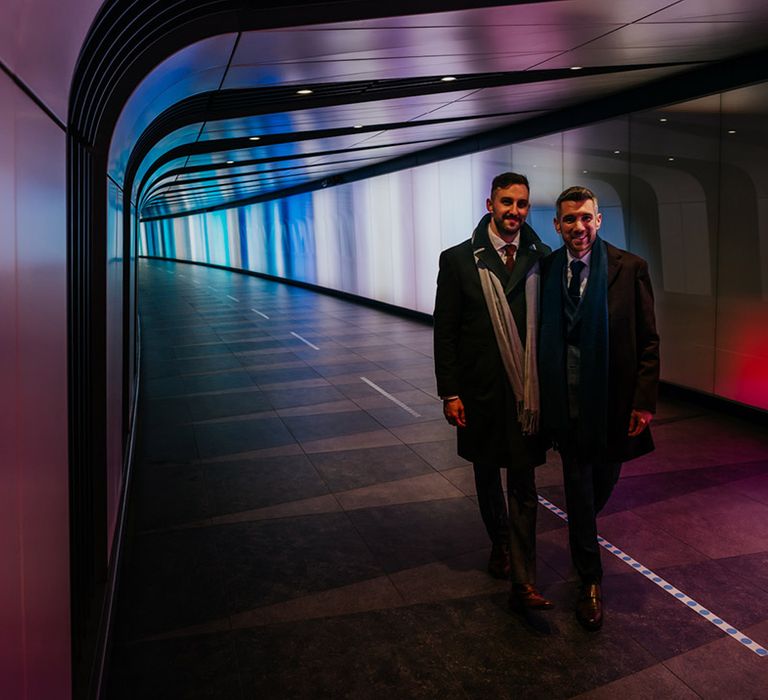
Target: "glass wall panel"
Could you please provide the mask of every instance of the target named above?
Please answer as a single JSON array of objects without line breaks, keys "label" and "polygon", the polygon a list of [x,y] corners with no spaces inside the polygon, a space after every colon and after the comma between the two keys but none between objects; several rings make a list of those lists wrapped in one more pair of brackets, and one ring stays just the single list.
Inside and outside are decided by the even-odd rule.
[{"label": "glass wall panel", "polygon": [[558,133],[512,145],[512,158],[513,170],[527,175],[531,186],[531,207],[528,218],[528,222],[547,245],[554,249],[562,245],[553,225],[554,211],[554,203],[557,197],[564,188],[563,167],[563,134]]},{"label": "glass wall panel", "polygon": [[630,211],[628,241],[630,249],[648,260],[656,297],[656,313],[661,342],[662,374],[665,380],[707,392],[713,392],[715,353],[715,291],[713,283],[718,217],[718,163],[719,95],[662,109],[632,115],[630,133],[631,156],[630,169]]},{"label": "glass wall panel", "polygon": [[600,236],[605,240],[621,248],[627,248],[626,225],[629,212],[629,122],[628,118],[607,121],[563,133],[563,174],[564,188],[574,185],[582,185],[591,189],[597,196],[602,217]]},{"label": "glass wall panel", "polygon": [[721,230],[717,254],[717,277],[718,281],[715,386],[715,393],[737,401],[768,409],[768,167],[768,136],[765,126],[768,115],[768,84],[763,84],[724,94],[722,102]]}]

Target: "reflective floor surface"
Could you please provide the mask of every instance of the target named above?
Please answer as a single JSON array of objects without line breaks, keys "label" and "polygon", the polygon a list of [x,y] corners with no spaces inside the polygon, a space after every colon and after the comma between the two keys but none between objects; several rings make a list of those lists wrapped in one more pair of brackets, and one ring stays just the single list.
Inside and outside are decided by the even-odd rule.
[{"label": "reflective floor surface", "polygon": [[[768,698],[768,658],[757,653],[768,644],[768,432],[761,426],[678,401],[663,400],[653,428],[658,450],[627,465],[599,524],[601,535],[632,562],[604,550],[606,620],[599,634],[581,630],[571,613],[576,584],[569,563],[565,522],[554,511],[540,506],[538,528],[539,586],[558,608],[524,618],[507,610],[506,585],[485,573],[489,547],[476,505],[471,466],[456,456],[453,429],[444,422],[435,392],[429,325],[310,291],[221,270],[145,259],[140,267],[143,356],[139,428],[128,537],[120,585],[108,698],[442,698]],[[536,472],[540,496],[555,507],[565,507],[557,454]]]}]

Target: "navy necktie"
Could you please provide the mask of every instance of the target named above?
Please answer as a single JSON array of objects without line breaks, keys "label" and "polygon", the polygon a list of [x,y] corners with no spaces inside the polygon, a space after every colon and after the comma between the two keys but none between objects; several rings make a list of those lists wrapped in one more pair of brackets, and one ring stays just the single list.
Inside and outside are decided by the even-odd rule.
[{"label": "navy necktie", "polygon": [[577,306],[580,300],[581,272],[586,267],[585,263],[580,260],[574,260],[570,263],[571,279],[568,288],[568,295]]}]

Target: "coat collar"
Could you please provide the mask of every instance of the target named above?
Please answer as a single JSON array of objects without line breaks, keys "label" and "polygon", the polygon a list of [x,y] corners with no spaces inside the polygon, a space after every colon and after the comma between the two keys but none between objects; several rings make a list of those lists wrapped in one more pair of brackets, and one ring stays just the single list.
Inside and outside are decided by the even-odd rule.
[{"label": "coat collar", "polygon": [[491,243],[488,234],[488,228],[491,218],[491,214],[486,214],[479,222],[471,238],[473,252],[500,280],[504,288],[505,293],[509,294],[526,275],[530,269],[545,253],[532,228],[526,223],[521,228],[515,267],[511,275],[504,265],[499,255]]}]

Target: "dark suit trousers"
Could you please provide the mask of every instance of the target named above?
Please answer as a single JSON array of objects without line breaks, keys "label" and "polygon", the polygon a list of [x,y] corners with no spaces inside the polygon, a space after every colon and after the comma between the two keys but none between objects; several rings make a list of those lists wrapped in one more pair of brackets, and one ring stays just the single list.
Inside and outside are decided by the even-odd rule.
[{"label": "dark suit trousers", "polygon": [[535,583],[536,567],[535,547],[536,543],[536,517],[538,505],[534,468],[507,469],[507,496],[506,503],[502,489],[500,468],[496,466],[473,464],[478,502],[482,518],[492,543],[499,545],[508,543],[510,548],[511,578],[513,583]]},{"label": "dark suit trousers", "polygon": [[602,570],[600,554],[600,546],[597,541],[596,517],[606,504],[618,479],[621,467],[621,462],[603,463],[599,464],[581,458],[564,450],[561,452],[568,517],[569,541],[573,564],[581,578],[585,583],[600,582],[602,578]]}]

